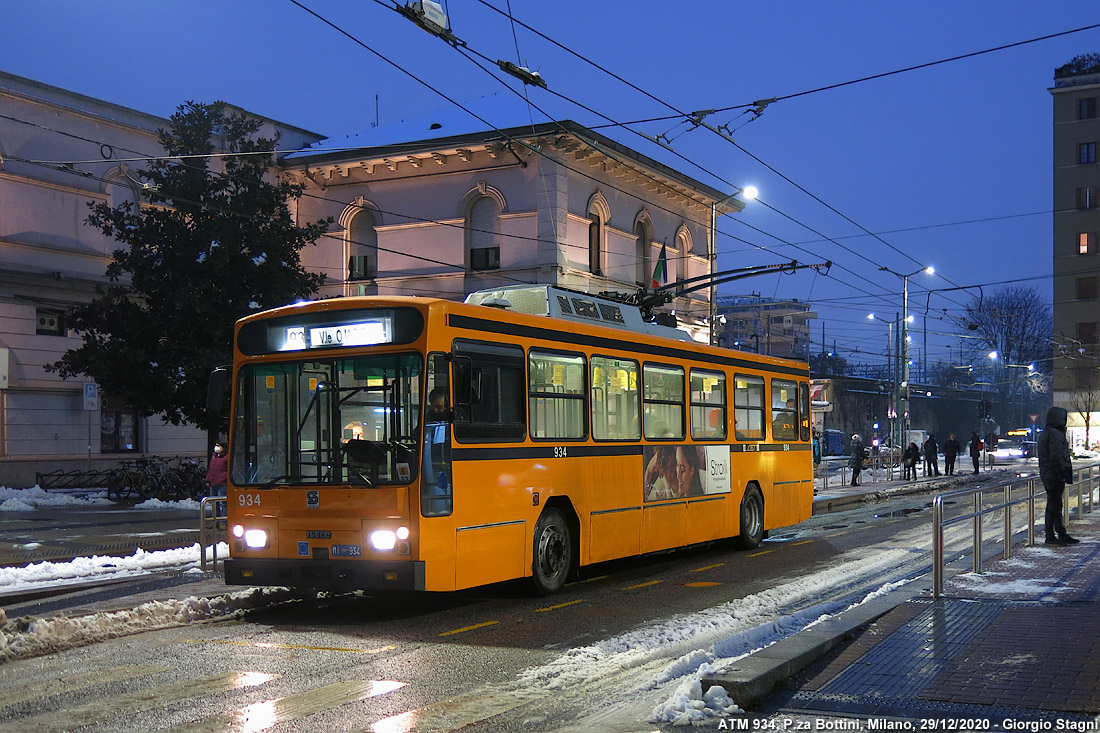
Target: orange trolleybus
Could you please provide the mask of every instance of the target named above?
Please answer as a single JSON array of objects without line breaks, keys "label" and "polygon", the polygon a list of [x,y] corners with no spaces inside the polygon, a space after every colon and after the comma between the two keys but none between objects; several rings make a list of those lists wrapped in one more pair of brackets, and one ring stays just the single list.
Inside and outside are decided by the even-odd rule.
[{"label": "orange trolleybus", "polygon": [[767,531],[809,518],[813,496],[808,367],[803,363],[697,344],[677,329],[645,322],[633,306],[549,286],[522,286],[472,294],[465,303],[414,297],[349,297],[288,306],[246,317],[235,326],[228,505],[230,555],[225,564],[227,583],[325,589],[410,589],[442,592],[529,576],[540,593],[553,593],[579,568],[599,562],[733,537],[749,549],[759,544]]}]

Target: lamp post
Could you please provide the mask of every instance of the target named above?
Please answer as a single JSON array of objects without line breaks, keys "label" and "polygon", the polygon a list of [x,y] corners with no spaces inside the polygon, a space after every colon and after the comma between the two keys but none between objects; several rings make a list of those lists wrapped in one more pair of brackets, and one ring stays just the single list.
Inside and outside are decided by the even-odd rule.
[{"label": "lamp post", "polygon": [[901,447],[901,440],[897,434],[898,400],[899,393],[898,376],[898,366],[896,361],[893,357],[894,327],[899,320],[896,316],[894,321],[885,320],[873,313],[867,315],[868,320],[877,320],[888,325],[888,339],[887,360],[890,367],[891,397],[891,407],[892,415],[887,416],[890,421],[890,440],[893,447]]},{"label": "lamp post", "polygon": [[[741,195],[745,201],[756,199],[757,189],[752,186],[747,186],[725,197],[712,202],[710,215],[709,230],[709,264],[712,281],[709,296],[710,303],[709,312],[709,323],[710,329],[709,342],[712,346],[717,344],[717,336],[715,327],[717,314],[716,286],[713,282],[714,275],[717,271],[717,238],[716,233],[717,219],[720,214],[738,212],[744,209],[744,201],[737,199]],[[725,207],[731,205],[726,211],[718,212],[719,207]]]},{"label": "lamp post", "polygon": [[932,276],[935,272],[934,267],[928,266],[907,274],[897,273],[884,266],[879,270],[889,272],[901,278],[903,282],[903,302],[901,336],[902,367],[901,386],[904,390],[904,436],[907,436],[910,428],[910,376],[909,343],[908,324],[912,321],[908,311],[908,282],[909,278],[922,272]]}]

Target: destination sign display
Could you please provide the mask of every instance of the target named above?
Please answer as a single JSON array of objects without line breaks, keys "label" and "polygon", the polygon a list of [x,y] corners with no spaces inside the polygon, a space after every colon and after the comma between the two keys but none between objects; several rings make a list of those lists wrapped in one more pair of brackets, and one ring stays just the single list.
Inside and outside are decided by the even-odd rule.
[{"label": "destination sign display", "polygon": [[392,318],[379,318],[372,320],[334,325],[324,325],[312,327],[292,326],[286,328],[282,351],[376,345],[391,342]]}]

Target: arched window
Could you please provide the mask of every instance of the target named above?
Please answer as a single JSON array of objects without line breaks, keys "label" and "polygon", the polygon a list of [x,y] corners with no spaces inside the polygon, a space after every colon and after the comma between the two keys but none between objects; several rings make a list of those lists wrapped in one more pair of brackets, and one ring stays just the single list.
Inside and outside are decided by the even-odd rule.
[{"label": "arched window", "polygon": [[500,219],[501,207],[495,198],[490,196],[481,196],[473,200],[469,208],[467,219],[469,266],[470,270],[491,270],[500,268]]},{"label": "arched window", "polygon": [[651,239],[650,228],[645,218],[640,218],[636,221],[635,230],[636,243],[635,247],[636,269],[636,281],[647,286],[651,282],[652,271],[650,265],[650,243]]},{"label": "arched window", "polygon": [[692,241],[690,233],[686,227],[681,225],[676,236],[676,257],[675,266],[670,269],[674,275],[674,280],[679,282],[688,278],[687,262],[692,250]]},{"label": "arched window", "polygon": [[368,210],[364,209],[354,215],[347,230],[348,234],[349,253],[348,266],[348,281],[358,281],[376,279],[378,272],[378,250],[376,224],[374,214]]},{"label": "arched window", "polygon": [[116,209],[126,202],[133,205],[131,212],[137,215],[139,199],[136,185],[132,177],[128,175],[129,171],[125,164],[107,172],[103,177],[107,201],[110,206]]},{"label": "arched window", "polygon": [[598,190],[590,200],[588,209],[589,227],[589,270],[594,275],[602,276],[604,272],[604,262],[606,246],[605,241],[605,228],[610,219],[610,212],[606,200]]},{"label": "arched window", "polygon": [[589,211],[589,266],[590,272],[594,275],[603,275],[602,265],[601,267],[603,246],[602,241],[602,231],[603,223],[598,212],[594,211]]}]

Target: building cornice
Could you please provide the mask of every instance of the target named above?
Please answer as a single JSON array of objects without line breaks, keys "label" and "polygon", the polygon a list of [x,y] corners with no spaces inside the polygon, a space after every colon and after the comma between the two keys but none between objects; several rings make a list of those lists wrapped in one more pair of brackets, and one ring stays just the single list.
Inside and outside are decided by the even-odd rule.
[{"label": "building cornice", "polygon": [[[676,170],[569,120],[559,122],[372,147],[354,147],[294,153],[283,158],[281,165],[289,172],[297,172],[319,185],[329,185],[323,181],[351,182],[355,180],[390,180],[399,172],[418,174],[422,171],[474,163],[475,156],[497,160],[510,159],[523,166],[540,156],[552,154],[601,169],[601,177],[626,178],[660,195],[666,195],[682,204],[709,210],[712,204],[728,199],[726,195]],[[717,208],[721,214],[738,210],[737,204],[728,201]]]}]

